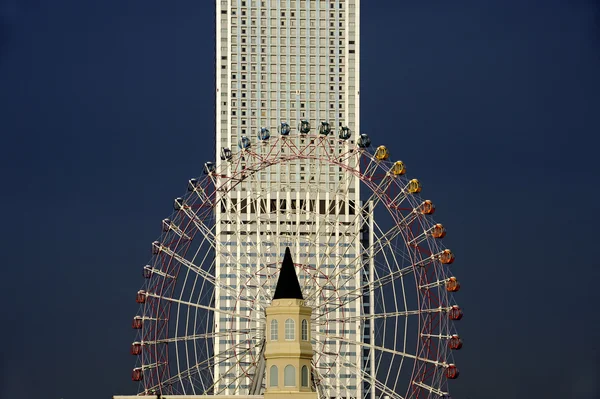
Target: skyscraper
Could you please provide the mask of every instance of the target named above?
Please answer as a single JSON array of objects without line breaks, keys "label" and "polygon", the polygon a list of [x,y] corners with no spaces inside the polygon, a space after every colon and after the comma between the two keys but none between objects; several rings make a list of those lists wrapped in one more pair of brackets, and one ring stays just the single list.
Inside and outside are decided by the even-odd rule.
[{"label": "skyscraper", "polygon": [[[314,156],[296,157],[251,171],[222,198],[216,217],[216,236],[218,240],[215,263],[216,270],[215,307],[222,311],[215,314],[215,359],[225,359],[214,364],[215,393],[245,394],[253,390],[251,380],[262,372],[255,362],[260,356],[260,344],[244,342],[226,333],[251,328],[264,332],[264,306],[269,303],[276,280],[270,277],[279,269],[274,266],[289,245],[298,264],[300,283],[308,290],[307,303],[327,314],[331,322],[313,324],[316,349],[321,353],[315,357],[315,377],[326,396],[334,397],[362,397],[361,373],[366,366],[359,346],[348,343],[362,340],[366,334],[358,316],[366,309],[364,300],[344,300],[344,292],[355,292],[361,285],[362,274],[360,230],[365,221],[361,219],[359,179],[340,167],[315,160],[349,152],[359,126],[359,0],[216,0],[216,156],[219,171],[227,161],[226,151],[243,151],[246,144],[263,154],[277,152],[281,160],[290,154],[290,148],[314,148]],[[320,146],[303,134],[309,129],[314,133],[329,127],[335,136],[325,136],[326,143]],[[338,130],[348,128],[354,135],[346,143],[336,139]],[[242,173],[244,163],[227,166],[228,174]],[[259,136],[287,136],[285,141],[259,141]],[[350,337],[346,343],[327,338],[339,334]],[[343,353],[345,362],[335,362],[336,354]],[[323,291],[338,293],[335,300]],[[323,283],[320,289],[314,288],[317,281]],[[256,336],[254,341],[260,343],[264,337]],[[339,322],[349,316],[350,322]]]}]

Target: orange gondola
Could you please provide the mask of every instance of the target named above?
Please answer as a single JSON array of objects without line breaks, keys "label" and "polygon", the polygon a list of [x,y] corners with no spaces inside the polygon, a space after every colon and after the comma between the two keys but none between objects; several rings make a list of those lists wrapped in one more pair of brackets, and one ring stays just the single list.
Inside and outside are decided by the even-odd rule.
[{"label": "orange gondola", "polygon": [[446,231],[443,225],[441,224],[436,224],[431,230],[431,235],[433,238],[440,239],[445,237],[446,235]]},{"label": "orange gondola", "polygon": [[458,292],[460,289],[460,284],[456,277],[451,277],[447,280],[446,285],[446,290],[449,292]]},{"label": "orange gondola", "polygon": [[435,207],[431,200],[425,200],[420,206],[420,211],[422,214],[429,215],[435,213]]},{"label": "orange gondola", "polygon": [[446,249],[442,251],[439,258],[441,263],[444,264],[450,264],[454,262],[455,258],[454,254],[448,249]]}]

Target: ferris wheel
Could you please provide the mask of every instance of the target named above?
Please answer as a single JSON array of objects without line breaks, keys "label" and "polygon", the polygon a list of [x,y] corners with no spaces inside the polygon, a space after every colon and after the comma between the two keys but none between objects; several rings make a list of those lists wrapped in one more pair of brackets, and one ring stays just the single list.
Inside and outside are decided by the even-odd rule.
[{"label": "ferris wheel", "polygon": [[256,137],[240,137],[236,151],[223,147],[220,162],[206,162],[203,176],[189,180],[186,195],[175,199],[173,215],[162,221],[162,235],[151,244],[152,259],[142,270],[146,282],[135,298],[140,308],[132,323],[137,335],[130,352],[137,357],[132,379],[139,382],[139,395],[158,393],[188,395],[259,394],[264,391],[265,308],[271,302],[285,248],[289,246],[306,303],[313,308],[311,338],[314,353],[311,379],[320,398],[449,398],[448,381],[460,375],[451,353],[463,346],[454,324],[464,315],[452,297],[461,287],[450,268],[455,255],[441,243],[447,230],[431,218],[436,208],[432,201],[421,198],[421,182],[407,177],[404,162],[391,160],[386,146],[371,147],[371,139],[363,133],[354,140],[347,127],[334,134],[325,124],[312,134],[308,122],[299,124],[297,135],[290,134],[289,125],[283,123],[276,135],[263,128]]}]

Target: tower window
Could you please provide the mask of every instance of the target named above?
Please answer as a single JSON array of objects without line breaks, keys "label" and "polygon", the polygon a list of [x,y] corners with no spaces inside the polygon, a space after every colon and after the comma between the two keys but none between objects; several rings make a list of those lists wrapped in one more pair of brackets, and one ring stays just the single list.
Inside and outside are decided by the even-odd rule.
[{"label": "tower window", "polygon": [[307,366],[302,366],[301,373],[301,383],[302,387],[308,387],[308,370]]},{"label": "tower window", "polygon": [[285,339],[288,340],[294,340],[295,338],[295,321],[292,319],[287,319],[285,322]]},{"label": "tower window", "polygon": [[278,370],[277,366],[274,365],[270,367],[269,380],[269,386],[272,387],[277,387],[278,385]]},{"label": "tower window", "polygon": [[308,324],[306,319],[303,319],[301,323],[301,339],[304,341],[308,341]]},{"label": "tower window", "polygon": [[287,365],[284,370],[284,386],[289,387],[294,387],[296,386],[295,377],[295,367],[291,365]]},{"label": "tower window", "polygon": [[278,321],[274,319],[271,321],[270,330],[270,337],[271,341],[277,341],[278,339]]}]

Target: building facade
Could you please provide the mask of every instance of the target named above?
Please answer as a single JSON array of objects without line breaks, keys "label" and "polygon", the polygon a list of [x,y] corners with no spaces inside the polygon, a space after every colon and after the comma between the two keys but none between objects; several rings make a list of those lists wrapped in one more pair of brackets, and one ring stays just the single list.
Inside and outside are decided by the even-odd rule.
[{"label": "building facade", "polygon": [[[227,331],[265,331],[265,307],[270,303],[276,281],[277,263],[289,246],[298,265],[298,277],[307,295],[306,304],[330,315],[330,323],[313,323],[313,346],[318,354],[314,366],[323,396],[351,398],[363,397],[364,386],[361,377],[368,366],[360,347],[335,340],[335,336],[344,335],[348,342],[360,342],[369,335],[359,317],[352,317],[353,322],[339,323],[345,317],[360,316],[369,302],[364,300],[344,301],[344,292],[354,292],[361,287],[364,270],[356,264],[361,261],[361,229],[365,223],[360,207],[360,182],[356,176],[346,173],[344,169],[313,157],[305,157],[279,162],[252,172],[223,198],[216,215],[216,229],[215,300],[215,337],[214,394],[245,395],[252,391],[252,381],[262,369],[256,366],[265,336],[256,335],[248,342],[248,335],[231,336]],[[298,147],[315,145],[314,153],[323,160],[334,154],[348,153],[359,130],[359,0],[216,0],[216,150],[217,168],[232,173],[244,165],[227,165],[221,150],[244,151],[239,144],[245,138],[261,154],[280,153],[279,160],[285,158],[287,144]],[[315,135],[323,121],[330,125],[333,133],[326,145],[318,146],[300,133],[307,121]],[[317,279],[332,291],[341,292],[336,302],[314,292]],[[280,140],[260,141],[257,136],[268,129],[272,137],[278,137],[289,128],[289,137],[285,143]],[[354,136],[345,142],[336,139],[340,128],[348,128]]]}]

